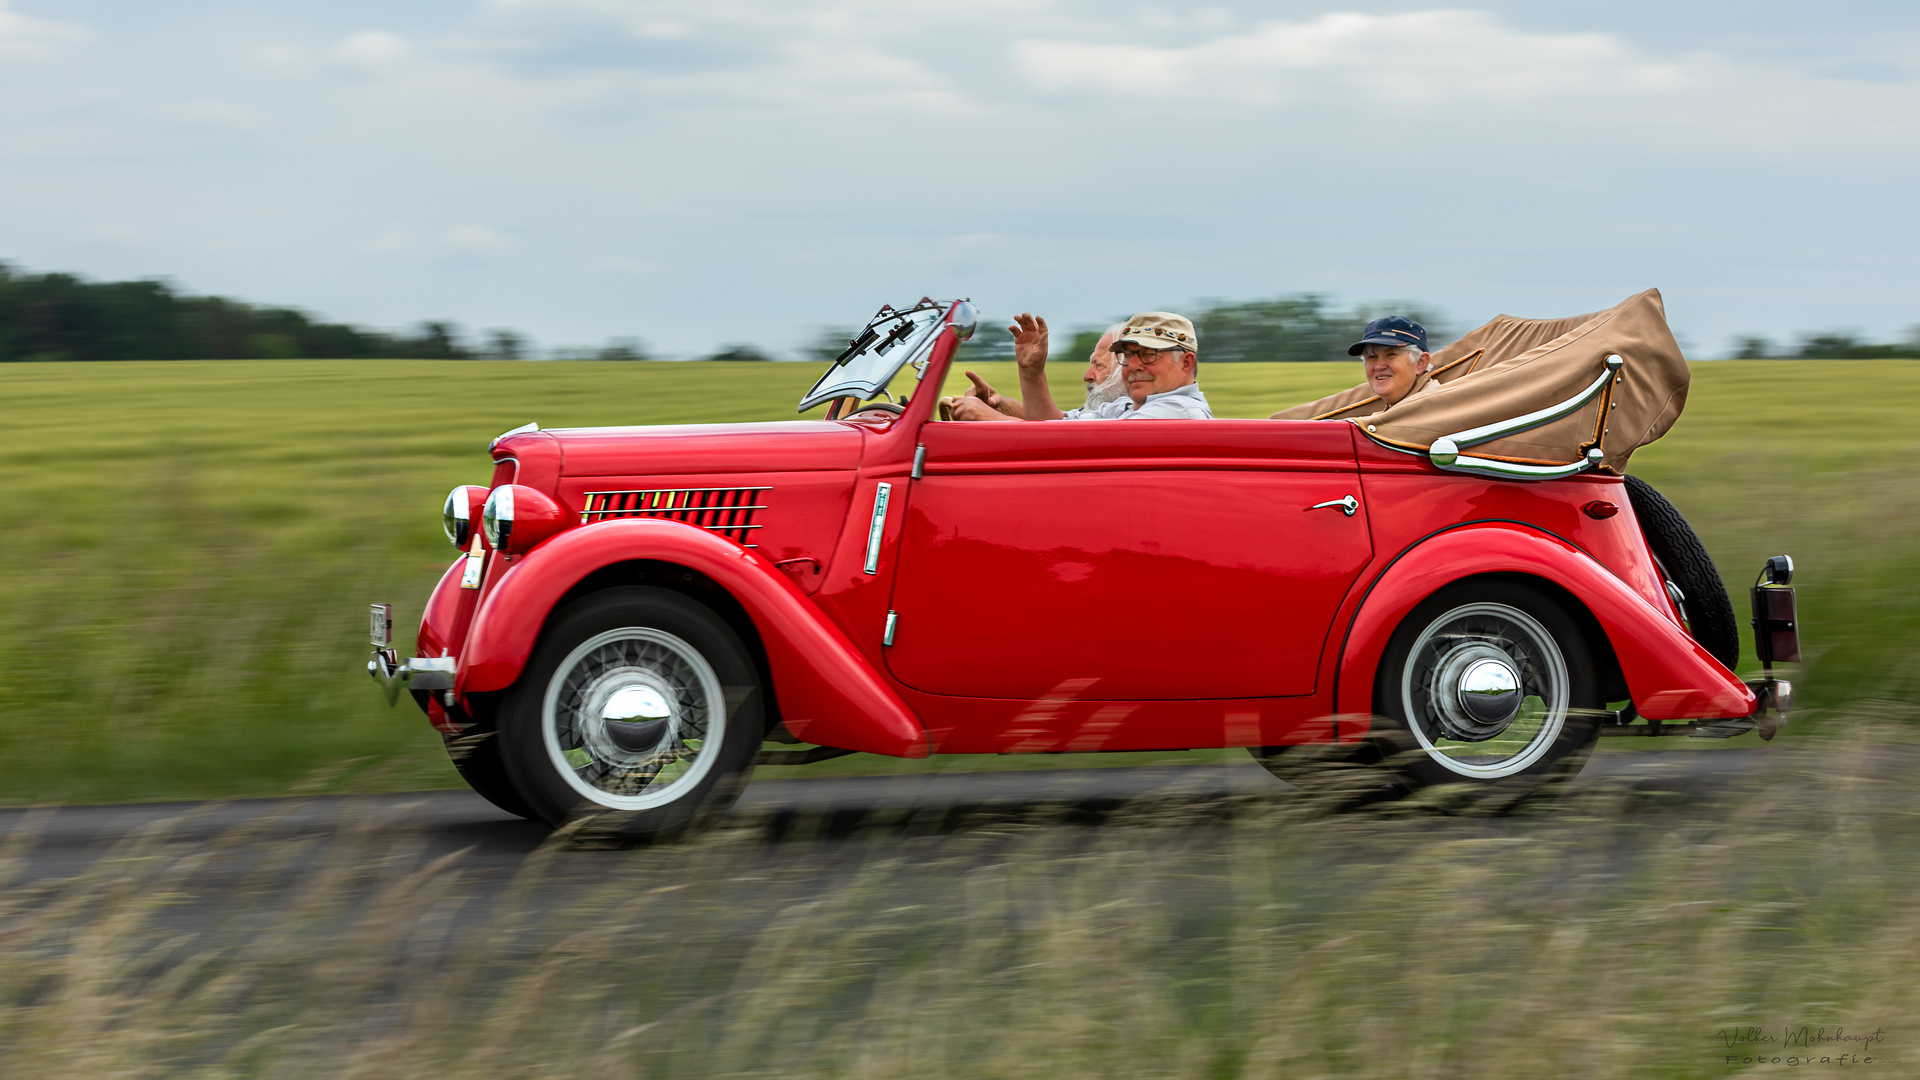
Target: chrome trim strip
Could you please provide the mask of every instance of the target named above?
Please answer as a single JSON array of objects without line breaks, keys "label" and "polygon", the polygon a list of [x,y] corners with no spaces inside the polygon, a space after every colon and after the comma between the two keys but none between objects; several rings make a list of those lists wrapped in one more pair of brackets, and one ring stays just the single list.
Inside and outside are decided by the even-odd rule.
[{"label": "chrome trim strip", "polygon": [[893,646],[898,613],[890,610],[887,616],[883,637],[883,646],[889,647]]},{"label": "chrome trim strip", "polygon": [[917,444],[911,472],[911,479],[921,479],[923,475],[927,452],[924,444]]},{"label": "chrome trim strip", "polygon": [[879,553],[890,494],[891,483],[882,482],[877,485],[864,564],[864,572],[869,575],[877,574]]},{"label": "chrome trim strip", "polygon": [[498,446],[500,442],[512,436],[520,434],[537,432],[541,429],[536,422],[530,422],[504,432],[492,440],[489,446],[490,451]]},{"label": "chrome trim strip", "polygon": [[1450,442],[1458,450],[1524,432],[1570,415],[1599,396],[1623,365],[1625,360],[1617,354],[1609,354],[1604,361],[1606,370],[1587,387],[1574,396],[1562,402],[1509,420],[1488,424],[1451,435],[1435,442],[1435,448],[1443,441]]},{"label": "chrome trim strip", "polygon": [[1603,452],[1596,448],[1588,451],[1585,460],[1558,466],[1543,466],[1518,464],[1464,455],[1454,455],[1449,462],[1444,463],[1435,455],[1434,464],[1446,471],[1499,479],[1541,480],[1563,478],[1588,471],[1597,465],[1604,456]]}]

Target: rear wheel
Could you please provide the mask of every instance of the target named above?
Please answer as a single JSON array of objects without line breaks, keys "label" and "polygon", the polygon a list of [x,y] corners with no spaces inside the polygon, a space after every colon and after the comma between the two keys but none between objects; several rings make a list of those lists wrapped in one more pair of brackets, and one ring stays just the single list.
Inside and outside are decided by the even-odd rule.
[{"label": "rear wheel", "polygon": [[710,609],[676,592],[651,588],[621,588],[595,593],[555,617],[518,681],[502,702],[499,720],[501,754],[515,785],[538,816],[556,825],[582,814],[595,817],[595,830],[633,839],[671,837],[732,804],[752,767],[765,727],[757,671],[736,634]]},{"label": "rear wheel", "polygon": [[1702,542],[1681,513],[1651,485],[1633,475],[1624,476],[1628,496],[1644,536],[1664,576],[1679,589],[1684,598],[1681,602],[1689,633],[1705,649],[1731,671],[1737,666],[1740,654],[1738,625],[1724,582]]},{"label": "rear wheel", "polygon": [[1575,773],[1595,741],[1603,700],[1591,647],[1581,629],[1559,602],[1534,586],[1511,580],[1466,581],[1442,590],[1416,608],[1391,638],[1376,679],[1375,706],[1396,745],[1392,764],[1411,785],[1470,783],[1528,786],[1545,778]]}]

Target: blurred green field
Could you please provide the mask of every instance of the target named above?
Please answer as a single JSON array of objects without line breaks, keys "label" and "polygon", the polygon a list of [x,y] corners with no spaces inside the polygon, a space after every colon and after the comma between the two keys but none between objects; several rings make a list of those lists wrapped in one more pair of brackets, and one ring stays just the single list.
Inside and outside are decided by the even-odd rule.
[{"label": "blurred green field", "polygon": [[[0,803],[143,800],[450,786],[459,783],[416,709],[387,709],[364,674],[364,604],[389,597],[407,626],[452,554],[439,532],[439,502],[452,484],[486,480],[488,439],[532,419],[545,427],[782,419],[817,373],[812,365],[425,362],[421,360],[0,364],[7,418],[0,439],[0,489],[8,493],[16,545],[0,590]],[[1789,737],[1806,739],[1836,705],[1879,699],[1910,700],[1920,685],[1920,489],[1912,464],[1920,433],[1904,408],[1920,389],[1920,361],[1764,361],[1697,364],[1690,406],[1673,434],[1636,456],[1633,466],[1690,515],[1742,602],[1744,586],[1764,556],[1789,551],[1798,559],[1808,663],[1798,677],[1803,711]],[[1243,365],[1206,368],[1201,380],[1220,416],[1257,416],[1357,381],[1349,365]],[[1056,365],[1060,398],[1077,397],[1077,365]],[[979,368],[1005,390],[1015,387],[1010,364]],[[897,768],[904,763],[851,758],[862,768]]]}]

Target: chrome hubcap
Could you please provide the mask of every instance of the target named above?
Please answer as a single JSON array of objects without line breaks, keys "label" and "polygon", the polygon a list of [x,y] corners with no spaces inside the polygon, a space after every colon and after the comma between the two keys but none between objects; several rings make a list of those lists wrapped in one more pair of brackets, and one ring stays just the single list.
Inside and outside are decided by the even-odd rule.
[{"label": "chrome hubcap", "polygon": [[1564,727],[1569,706],[1569,683],[1562,649],[1543,625],[1525,612],[1505,604],[1483,603],[1460,606],[1437,617],[1416,639],[1402,677],[1401,703],[1415,738],[1432,759],[1463,777],[1491,778],[1520,772],[1545,754]]},{"label": "chrome hubcap", "polygon": [[1439,723],[1447,736],[1457,740],[1475,742],[1495,737],[1517,716],[1521,703],[1520,678],[1506,652],[1484,642],[1474,641],[1457,645],[1442,658],[1434,679]]},{"label": "chrome hubcap", "polygon": [[676,636],[652,628],[632,627],[598,634],[575,649],[557,669],[549,685],[543,712],[543,734],[556,771],[584,798],[611,809],[642,810],[680,798],[708,772],[724,732],[723,697],[716,674],[698,650]]},{"label": "chrome hubcap", "polygon": [[[588,738],[604,733],[610,749],[604,756],[613,756],[613,752],[629,754],[648,754],[654,752],[671,732],[675,709],[649,672],[628,669],[606,683],[619,687],[608,694],[606,686],[596,691],[588,705],[588,713],[598,712],[602,721],[598,728],[587,727]],[[617,685],[631,679],[632,685]]]}]

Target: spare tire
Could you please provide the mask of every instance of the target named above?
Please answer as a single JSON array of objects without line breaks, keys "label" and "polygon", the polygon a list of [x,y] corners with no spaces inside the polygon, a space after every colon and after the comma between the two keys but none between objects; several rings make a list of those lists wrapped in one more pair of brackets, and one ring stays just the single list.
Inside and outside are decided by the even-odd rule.
[{"label": "spare tire", "polygon": [[1690,634],[1704,648],[1731,671],[1737,664],[1740,656],[1738,627],[1724,582],[1700,539],[1677,509],[1646,481],[1630,475],[1624,477],[1629,499],[1649,547],[1665,576],[1685,594],[1683,608]]}]

